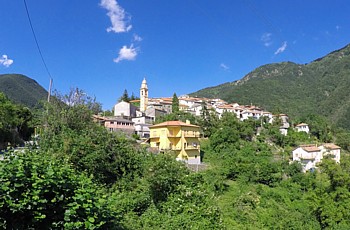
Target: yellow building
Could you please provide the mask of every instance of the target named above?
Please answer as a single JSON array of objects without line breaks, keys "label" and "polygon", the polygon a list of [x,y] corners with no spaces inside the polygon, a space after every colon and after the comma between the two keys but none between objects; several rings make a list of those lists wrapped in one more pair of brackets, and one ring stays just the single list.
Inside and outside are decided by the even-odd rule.
[{"label": "yellow building", "polygon": [[161,152],[173,152],[178,160],[183,160],[190,164],[200,164],[200,145],[199,141],[200,133],[200,126],[193,125],[188,122],[185,123],[180,121],[168,121],[158,124],[154,125],[150,127],[150,143],[151,147],[156,148]]}]

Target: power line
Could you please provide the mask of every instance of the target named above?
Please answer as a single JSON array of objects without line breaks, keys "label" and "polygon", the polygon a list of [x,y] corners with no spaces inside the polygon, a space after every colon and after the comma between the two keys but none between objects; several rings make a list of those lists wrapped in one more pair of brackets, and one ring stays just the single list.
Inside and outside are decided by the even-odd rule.
[{"label": "power line", "polygon": [[41,59],[48,74],[50,78],[50,82],[52,78],[49,70],[43,56],[37,39],[34,29],[32,25],[32,23],[28,9],[27,5],[26,0],[24,0],[24,3],[27,15],[29,22],[36,45],[40,55]]}]

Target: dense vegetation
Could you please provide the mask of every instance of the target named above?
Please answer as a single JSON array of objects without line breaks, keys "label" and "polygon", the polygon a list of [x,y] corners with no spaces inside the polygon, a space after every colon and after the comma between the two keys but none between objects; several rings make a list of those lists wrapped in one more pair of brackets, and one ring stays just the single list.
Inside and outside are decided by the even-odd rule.
[{"label": "dense vegetation", "polygon": [[5,149],[8,145],[10,146],[23,145],[25,140],[29,139],[34,130],[33,121],[34,123],[32,112],[28,108],[12,103],[4,94],[0,92],[0,150]]},{"label": "dense vegetation", "polygon": [[5,229],[188,229],[350,229],[348,206],[350,197],[349,155],[344,151],[339,165],[332,160],[326,158],[315,172],[302,173],[300,163],[289,164],[291,149],[302,143],[316,143],[326,141],[340,141],[345,149],[350,141],[348,132],[332,129],[324,118],[317,116],[309,116],[305,118],[310,123],[311,135],[296,132],[290,129],[287,136],[280,135],[278,122],[270,124],[263,120],[247,120],[241,123],[234,114],[224,113],[220,120],[212,111],[204,110],[200,118],[178,111],[161,119],[188,120],[203,126],[204,136],[201,145],[207,170],[192,173],[183,163],[177,161],[167,154],[152,154],[133,139],[117,133],[112,133],[92,122],[91,115],[100,111],[100,105],[81,91],[77,90],[66,96],[57,96],[46,105],[40,118],[40,133],[39,148],[34,145],[22,150],[17,149],[6,152],[0,163],[0,227]]},{"label": "dense vegetation", "polygon": [[0,92],[2,92],[12,101],[21,104],[30,108],[34,108],[38,105],[41,100],[46,100],[48,95],[47,91],[34,80],[20,74],[0,74]]},{"label": "dense vegetation", "polygon": [[350,45],[339,50],[335,51],[324,57],[305,65],[288,62],[264,65],[247,74],[244,78],[238,81],[227,83],[214,87],[207,88],[191,94],[195,96],[214,98],[213,97],[224,99],[229,102],[236,102],[240,104],[254,104],[262,107],[272,112],[280,112],[287,113],[290,117],[298,118],[312,114],[320,114],[326,117],[331,124],[340,127],[350,130],[350,92],[348,89],[350,85]]}]

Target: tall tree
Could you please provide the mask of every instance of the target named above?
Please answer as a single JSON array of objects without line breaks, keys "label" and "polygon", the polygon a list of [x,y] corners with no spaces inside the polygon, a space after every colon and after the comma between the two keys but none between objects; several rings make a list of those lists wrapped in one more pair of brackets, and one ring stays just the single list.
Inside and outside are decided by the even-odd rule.
[{"label": "tall tree", "polygon": [[177,96],[175,92],[173,95],[172,102],[172,113],[180,112],[179,111],[179,101]]},{"label": "tall tree", "polygon": [[122,101],[129,102],[130,100],[130,98],[126,89],[125,89],[122,95],[118,101],[121,102]]}]

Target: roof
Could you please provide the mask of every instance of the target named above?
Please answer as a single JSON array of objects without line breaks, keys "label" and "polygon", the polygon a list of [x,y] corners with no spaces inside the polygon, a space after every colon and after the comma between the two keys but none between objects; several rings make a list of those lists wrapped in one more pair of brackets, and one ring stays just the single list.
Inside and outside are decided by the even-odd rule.
[{"label": "roof", "polygon": [[307,126],[309,125],[305,123],[301,123],[295,126],[298,127],[303,126]]},{"label": "roof", "polygon": [[326,143],[322,145],[324,146],[324,147],[328,149],[340,149],[342,148],[332,143]]},{"label": "roof", "polygon": [[160,123],[152,126],[149,128],[153,128],[167,126],[180,126],[191,127],[195,127],[199,128],[199,126],[185,123],[180,121],[167,121],[162,123]]},{"label": "roof", "polygon": [[321,150],[316,146],[310,146],[308,147],[302,147],[302,149],[308,152],[318,152]]},{"label": "roof", "polygon": [[94,118],[98,120],[105,121],[115,121],[129,123],[135,123],[131,121],[130,120],[119,117],[111,116],[105,116],[93,115],[93,119]]},{"label": "roof", "polygon": [[304,151],[311,152],[318,152],[321,150],[315,145],[310,145],[308,146],[300,146],[300,149],[301,147]]}]

